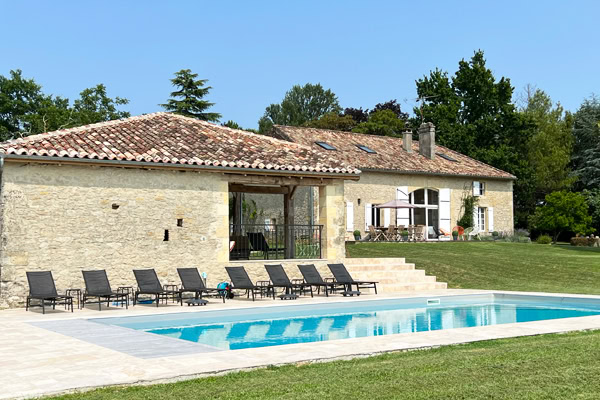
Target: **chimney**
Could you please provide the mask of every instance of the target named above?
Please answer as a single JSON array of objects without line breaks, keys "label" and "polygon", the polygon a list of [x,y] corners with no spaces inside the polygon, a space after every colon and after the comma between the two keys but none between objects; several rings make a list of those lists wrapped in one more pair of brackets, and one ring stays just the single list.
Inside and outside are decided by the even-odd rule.
[{"label": "chimney", "polygon": [[419,150],[420,154],[432,160],[435,159],[435,126],[430,122],[421,124],[418,131],[419,135]]},{"label": "chimney", "polygon": [[404,131],[402,135],[403,135],[403,146],[404,150],[408,153],[412,153],[412,132],[409,128],[408,130]]}]

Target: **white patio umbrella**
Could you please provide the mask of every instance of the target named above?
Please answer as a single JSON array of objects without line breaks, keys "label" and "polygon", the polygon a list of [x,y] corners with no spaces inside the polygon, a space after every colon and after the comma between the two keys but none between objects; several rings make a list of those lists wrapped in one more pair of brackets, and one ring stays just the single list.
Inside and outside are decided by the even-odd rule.
[{"label": "white patio umbrella", "polygon": [[[395,199],[397,200],[392,200],[385,203],[374,206],[372,207],[377,208],[384,208],[397,209],[395,210],[402,208],[415,208],[415,206],[411,204],[401,200]],[[398,218],[397,212],[396,210],[396,218]]]}]

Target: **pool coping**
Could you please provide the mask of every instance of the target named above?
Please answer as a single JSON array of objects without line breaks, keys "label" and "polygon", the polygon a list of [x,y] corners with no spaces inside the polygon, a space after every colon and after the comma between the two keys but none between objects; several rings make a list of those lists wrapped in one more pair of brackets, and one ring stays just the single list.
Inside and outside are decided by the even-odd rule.
[{"label": "pool coping", "polygon": [[[153,358],[152,364],[146,359],[58,333],[30,324],[51,321],[61,324],[73,319],[81,320],[162,313],[203,312],[190,307],[171,306],[162,308],[147,307],[125,310],[102,311],[102,316],[91,310],[73,313],[50,314],[43,316],[18,310],[0,311],[0,318],[10,323],[0,328],[0,341],[3,345],[0,363],[0,384],[5,390],[0,394],[0,398],[20,398],[60,393],[76,390],[87,390],[102,386],[129,384],[147,384],[205,376],[274,365],[317,362],[368,356],[388,352],[427,348],[494,339],[584,330],[600,329],[600,315],[485,326],[345,339],[268,347],[201,353],[169,355]],[[431,291],[384,295],[369,295],[351,299],[334,298],[302,299],[301,303],[331,303],[335,301],[364,301],[387,298],[405,298],[493,293],[536,296],[586,298],[600,300],[600,296],[558,293],[447,289]],[[289,305],[289,302],[267,300],[254,303],[242,301],[237,304],[221,306],[211,303],[210,307],[226,309],[241,309],[251,307],[276,307]],[[178,342],[186,342],[178,339],[171,339]]]}]

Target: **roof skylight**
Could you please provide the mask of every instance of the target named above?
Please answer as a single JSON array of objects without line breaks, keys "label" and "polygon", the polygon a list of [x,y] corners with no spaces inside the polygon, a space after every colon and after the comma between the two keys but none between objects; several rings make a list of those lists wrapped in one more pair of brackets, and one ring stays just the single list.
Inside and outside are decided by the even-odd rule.
[{"label": "roof skylight", "polygon": [[316,144],[323,148],[327,150],[336,150],[336,148],[325,142],[322,142],[318,141],[314,143]]},{"label": "roof skylight", "polygon": [[358,148],[370,154],[376,154],[377,152],[370,148],[366,146],[362,145],[356,145]]},{"label": "roof skylight", "polygon": [[449,161],[456,162],[458,162],[459,161],[450,156],[444,153],[435,153],[439,156]]}]

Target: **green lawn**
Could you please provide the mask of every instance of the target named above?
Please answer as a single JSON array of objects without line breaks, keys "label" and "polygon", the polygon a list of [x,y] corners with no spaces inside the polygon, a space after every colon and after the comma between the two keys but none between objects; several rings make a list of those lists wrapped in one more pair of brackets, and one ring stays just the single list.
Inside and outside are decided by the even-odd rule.
[{"label": "green lawn", "polygon": [[583,332],[581,333],[508,339],[445,347],[429,350],[389,354],[363,359],[297,366],[293,365],[276,368],[269,368],[170,384],[102,389],[90,392],[59,397],[61,399],[109,400],[148,399],[322,399],[538,399],[597,399],[600,395],[600,332]]},{"label": "green lawn", "polygon": [[439,281],[446,282],[450,288],[464,288],[556,292],[591,294],[600,294],[600,248],[576,247],[565,245],[556,246],[518,243],[494,242],[447,242],[443,243],[358,243],[347,247],[351,257],[405,257],[408,262],[415,263],[418,269],[425,269],[427,274],[436,275]]},{"label": "green lawn", "polygon": [[[392,399],[596,399],[600,397],[600,331],[496,340],[433,349],[390,354],[355,360],[262,369],[170,384],[102,389],[84,393],[56,397],[62,399],[205,399]],[[596,249],[509,243],[466,242],[407,244],[366,243],[348,246],[352,257],[404,257],[455,288],[475,288],[600,294],[600,252]]]}]

